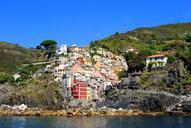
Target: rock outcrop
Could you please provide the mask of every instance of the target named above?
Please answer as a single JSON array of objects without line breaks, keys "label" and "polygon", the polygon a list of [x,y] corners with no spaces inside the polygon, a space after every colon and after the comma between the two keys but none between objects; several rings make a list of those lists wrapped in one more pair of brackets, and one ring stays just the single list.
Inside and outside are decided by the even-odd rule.
[{"label": "rock outcrop", "polygon": [[48,109],[61,109],[63,106],[62,101],[63,103],[63,100],[59,93],[58,88],[56,85],[50,85],[49,87],[45,87],[47,88],[38,85],[30,86],[19,89],[13,86],[7,85],[0,85],[0,104],[4,104],[13,106],[16,105],[25,104],[30,107],[36,107]]},{"label": "rock outcrop", "polygon": [[150,111],[154,112],[159,111],[165,111],[168,106],[178,101],[178,98],[172,94],[173,95],[167,93],[150,91],[142,90],[138,90],[134,91],[130,90],[131,91],[121,92],[123,93],[116,95],[118,96],[111,96],[107,97],[105,101],[101,103],[98,104],[98,107],[106,106],[112,108],[120,108],[137,109],[148,112]]}]

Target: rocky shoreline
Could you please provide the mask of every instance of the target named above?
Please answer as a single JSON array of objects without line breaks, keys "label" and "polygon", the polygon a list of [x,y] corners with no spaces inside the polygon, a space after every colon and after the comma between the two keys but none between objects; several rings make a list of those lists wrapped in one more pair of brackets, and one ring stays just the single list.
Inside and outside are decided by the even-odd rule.
[{"label": "rocky shoreline", "polygon": [[162,115],[165,113],[161,112],[150,113],[146,113],[139,111],[130,111],[126,110],[120,111],[115,111],[97,110],[85,110],[79,109],[61,110],[46,110],[40,109],[36,110],[28,109],[24,111],[16,111],[8,110],[0,111],[0,116],[65,116],[70,117],[75,116],[79,117],[84,116],[129,116],[146,115]]},{"label": "rocky shoreline", "polygon": [[149,116],[168,115],[174,115],[172,114],[179,115],[191,115],[191,113],[179,112],[175,113],[177,112],[144,112],[140,110],[120,109],[122,108],[116,109],[103,107],[101,108],[72,108],[65,110],[67,109],[55,110],[50,110],[39,108],[28,108],[24,105],[23,104],[19,106],[13,106],[13,107],[6,105],[4,105],[0,106],[0,116],[58,116],[73,117],[73,116],[77,117],[88,116],[86,117],[93,116],[136,116],[140,115],[145,116]]}]

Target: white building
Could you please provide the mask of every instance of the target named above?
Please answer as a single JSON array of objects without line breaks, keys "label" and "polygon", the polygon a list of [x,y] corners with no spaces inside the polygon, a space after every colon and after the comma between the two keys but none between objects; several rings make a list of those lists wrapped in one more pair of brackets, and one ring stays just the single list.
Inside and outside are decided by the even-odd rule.
[{"label": "white building", "polygon": [[167,61],[168,58],[163,54],[155,54],[157,55],[148,56],[146,59],[146,68],[150,65],[153,67],[151,68],[158,67],[164,67],[166,65]]},{"label": "white building", "polygon": [[67,45],[63,44],[58,48],[57,47],[56,54],[59,55],[63,54],[66,55],[67,53]]},{"label": "white building", "polygon": [[65,69],[66,65],[62,64],[54,68],[54,73],[53,71],[54,77],[54,81],[56,81],[60,82],[62,79]]}]

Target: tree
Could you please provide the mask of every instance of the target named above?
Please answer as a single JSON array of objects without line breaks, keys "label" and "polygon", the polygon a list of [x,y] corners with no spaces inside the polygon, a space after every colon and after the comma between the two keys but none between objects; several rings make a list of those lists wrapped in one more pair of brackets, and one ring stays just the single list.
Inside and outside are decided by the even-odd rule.
[{"label": "tree", "polygon": [[127,52],[129,53],[125,53],[124,56],[128,66],[128,72],[132,72],[145,70],[144,69],[144,65],[145,67],[144,60],[144,56],[140,54],[136,54],[135,52]]},{"label": "tree", "polygon": [[57,42],[53,40],[45,40],[43,41],[42,41],[40,45],[44,50],[48,50],[51,49],[56,48]]},{"label": "tree", "polygon": [[39,44],[37,47],[36,45],[36,49],[41,50],[42,50],[42,48]]},{"label": "tree", "polygon": [[186,42],[191,42],[191,34],[187,34],[186,37]]},{"label": "tree", "polygon": [[53,40],[45,40],[43,41],[42,41],[40,45],[43,50],[46,50],[46,55],[47,53],[49,59],[51,56],[55,55],[56,52],[56,48],[57,42]]},{"label": "tree", "polygon": [[176,61],[176,60],[175,56],[168,56],[168,63],[172,63]]}]

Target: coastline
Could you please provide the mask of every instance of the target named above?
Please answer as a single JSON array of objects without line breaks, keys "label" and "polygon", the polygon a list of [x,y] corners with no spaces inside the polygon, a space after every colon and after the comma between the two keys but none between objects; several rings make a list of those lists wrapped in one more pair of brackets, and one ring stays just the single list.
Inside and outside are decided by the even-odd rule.
[{"label": "coastline", "polygon": [[64,110],[66,109],[58,110],[51,110],[36,108],[28,108],[25,110],[9,110],[11,109],[4,110],[0,110],[0,116],[56,116],[73,117],[79,117],[88,116],[86,117],[93,116],[152,116],[169,115],[191,115],[191,113],[181,112],[144,112],[140,110],[136,110],[120,109],[121,110],[115,109],[94,109],[83,109],[79,108]]}]

